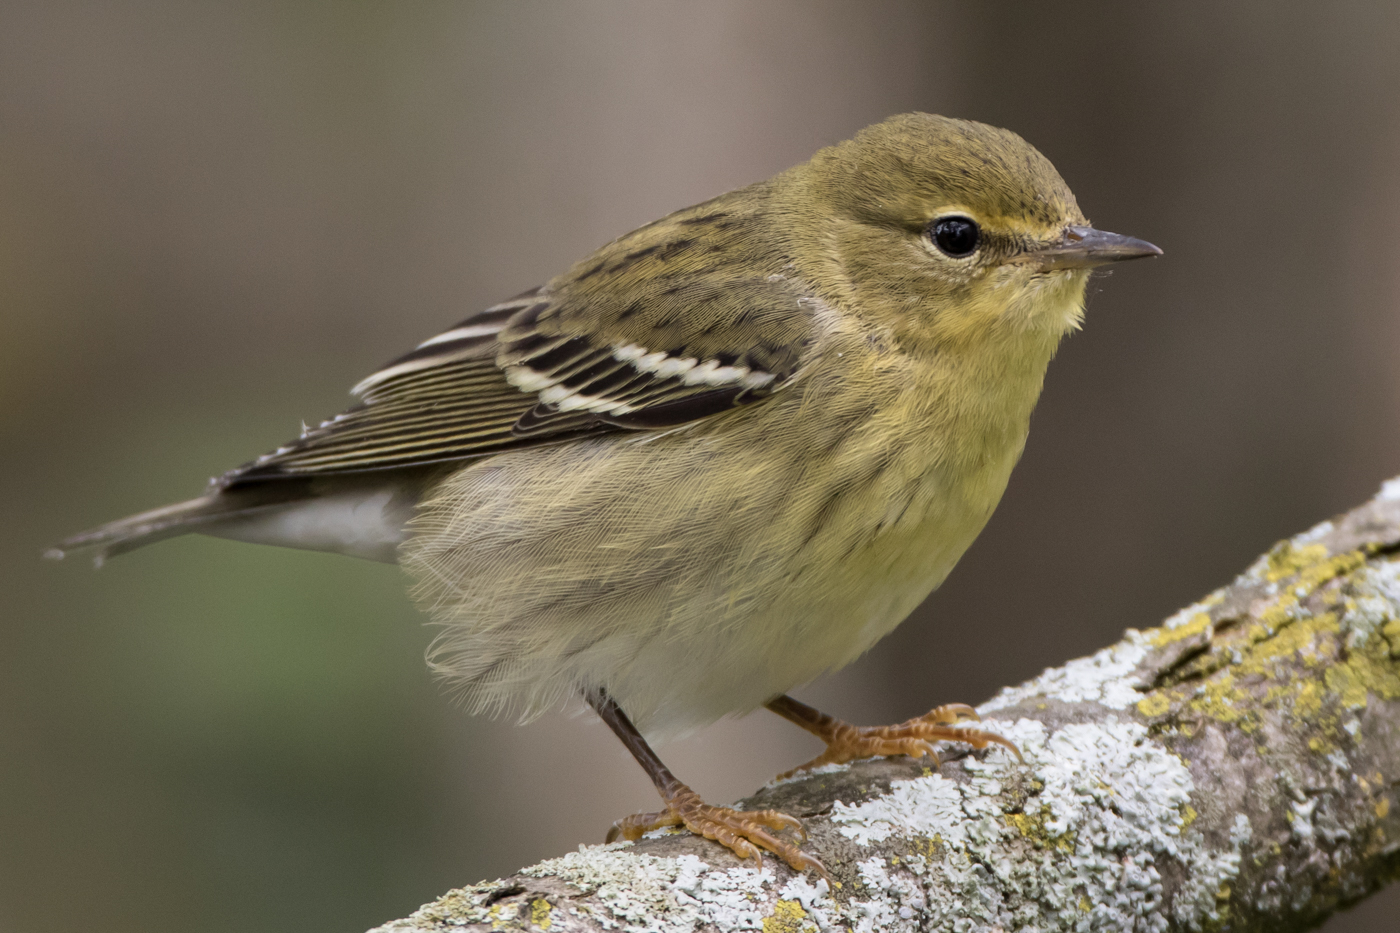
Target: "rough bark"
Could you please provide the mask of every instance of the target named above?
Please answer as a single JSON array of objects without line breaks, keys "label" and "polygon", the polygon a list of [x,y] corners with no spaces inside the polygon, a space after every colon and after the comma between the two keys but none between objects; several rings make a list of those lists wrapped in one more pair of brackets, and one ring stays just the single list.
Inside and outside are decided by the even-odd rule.
[{"label": "rough bark", "polygon": [[1024,764],[997,748],[946,759],[937,773],[910,759],[878,759],[837,767],[764,788],[741,806],[779,808],[807,820],[810,850],[831,868],[836,884],[796,875],[772,856],[759,872],[711,843],[682,833],[587,849],[522,870],[507,878],[458,889],[376,933],[439,933],[446,930],[665,931],[754,929],[777,933],[817,930],[1080,931],[1301,931],[1400,875],[1400,482],[1397,478],[1370,503],[1276,546],[1230,584],[1147,631],[1128,630],[1120,643],[1003,692],[981,708],[988,725],[1020,743]]}]

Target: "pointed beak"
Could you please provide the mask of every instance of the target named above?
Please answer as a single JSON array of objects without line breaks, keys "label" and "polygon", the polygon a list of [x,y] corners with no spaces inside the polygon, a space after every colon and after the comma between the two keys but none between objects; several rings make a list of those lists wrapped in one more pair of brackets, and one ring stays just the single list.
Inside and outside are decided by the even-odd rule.
[{"label": "pointed beak", "polygon": [[1120,234],[1097,230],[1091,227],[1070,225],[1065,228],[1063,237],[1058,241],[1034,249],[1024,254],[1024,261],[1034,264],[1043,270],[1087,269],[1110,263],[1139,258],[1162,255],[1162,250],[1149,242]]}]

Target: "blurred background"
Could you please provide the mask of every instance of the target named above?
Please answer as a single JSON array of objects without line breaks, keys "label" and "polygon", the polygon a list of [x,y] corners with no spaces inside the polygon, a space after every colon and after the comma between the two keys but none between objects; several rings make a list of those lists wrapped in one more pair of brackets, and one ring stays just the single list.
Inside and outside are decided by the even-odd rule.
[{"label": "blurred background", "polygon": [[[205,481],[346,406],[348,387],[375,367],[472,311],[543,281],[601,243],[659,215],[772,174],[888,115],[917,108],[1013,127],[1054,161],[1097,226],[1154,240],[1167,255],[1094,280],[1086,330],[1068,340],[1052,368],[1024,459],[993,522],[940,593],[860,663],[798,694],[855,722],[897,721],[945,701],[974,701],[1161,618],[1229,579],[1272,542],[1363,501],[1400,468],[1400,54],[1400,5],[838,2],[657,3],[61,2],[0,3],[0,802],[0,929],[7,931],[356,931],[405,914],[445,890],[601,839],[612,819],[656,804],[653,789],[613,737],[592,719],[552,716],[524,728],[462,716],[424,671],[425,630],[394,567],[199,538],[157,544],[93,572],[84,559],[43,564],[40,549],[83,527],[200,492]],[[662,749],[672,768],[715,802],[737,798],[817,750],[814,739],[761,713]],[[1329,922],[1328,933],[1392,930],[1400,889]]]}]

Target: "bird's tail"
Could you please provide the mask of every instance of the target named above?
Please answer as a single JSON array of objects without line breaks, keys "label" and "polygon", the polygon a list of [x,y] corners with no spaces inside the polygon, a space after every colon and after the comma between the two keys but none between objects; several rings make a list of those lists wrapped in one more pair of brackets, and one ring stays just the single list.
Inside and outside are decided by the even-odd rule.
[{"label": "bird's tail", "polygon": [[200,497],[133,515],[72,536],[44,552],[45,558],[62,559],[71,552],[96,548],[94,563],[99,566],[108,558],[168,538],[201,531],[214,524],[264,511],[287,503],[290,491],[265,486],[234,492],[217,490]]}]

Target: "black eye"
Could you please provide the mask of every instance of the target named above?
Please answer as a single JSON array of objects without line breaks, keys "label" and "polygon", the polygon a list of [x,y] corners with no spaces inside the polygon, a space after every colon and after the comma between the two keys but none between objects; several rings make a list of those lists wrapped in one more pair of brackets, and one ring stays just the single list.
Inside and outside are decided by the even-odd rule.
[{"label": "black eye", "polygon": [[975,252],[980,242],[980,229],[976,223],[967,217],[951,216],[935,220],[931,226],[931,235],[934,243],[945,254],[953,258],[965,258]]}]

